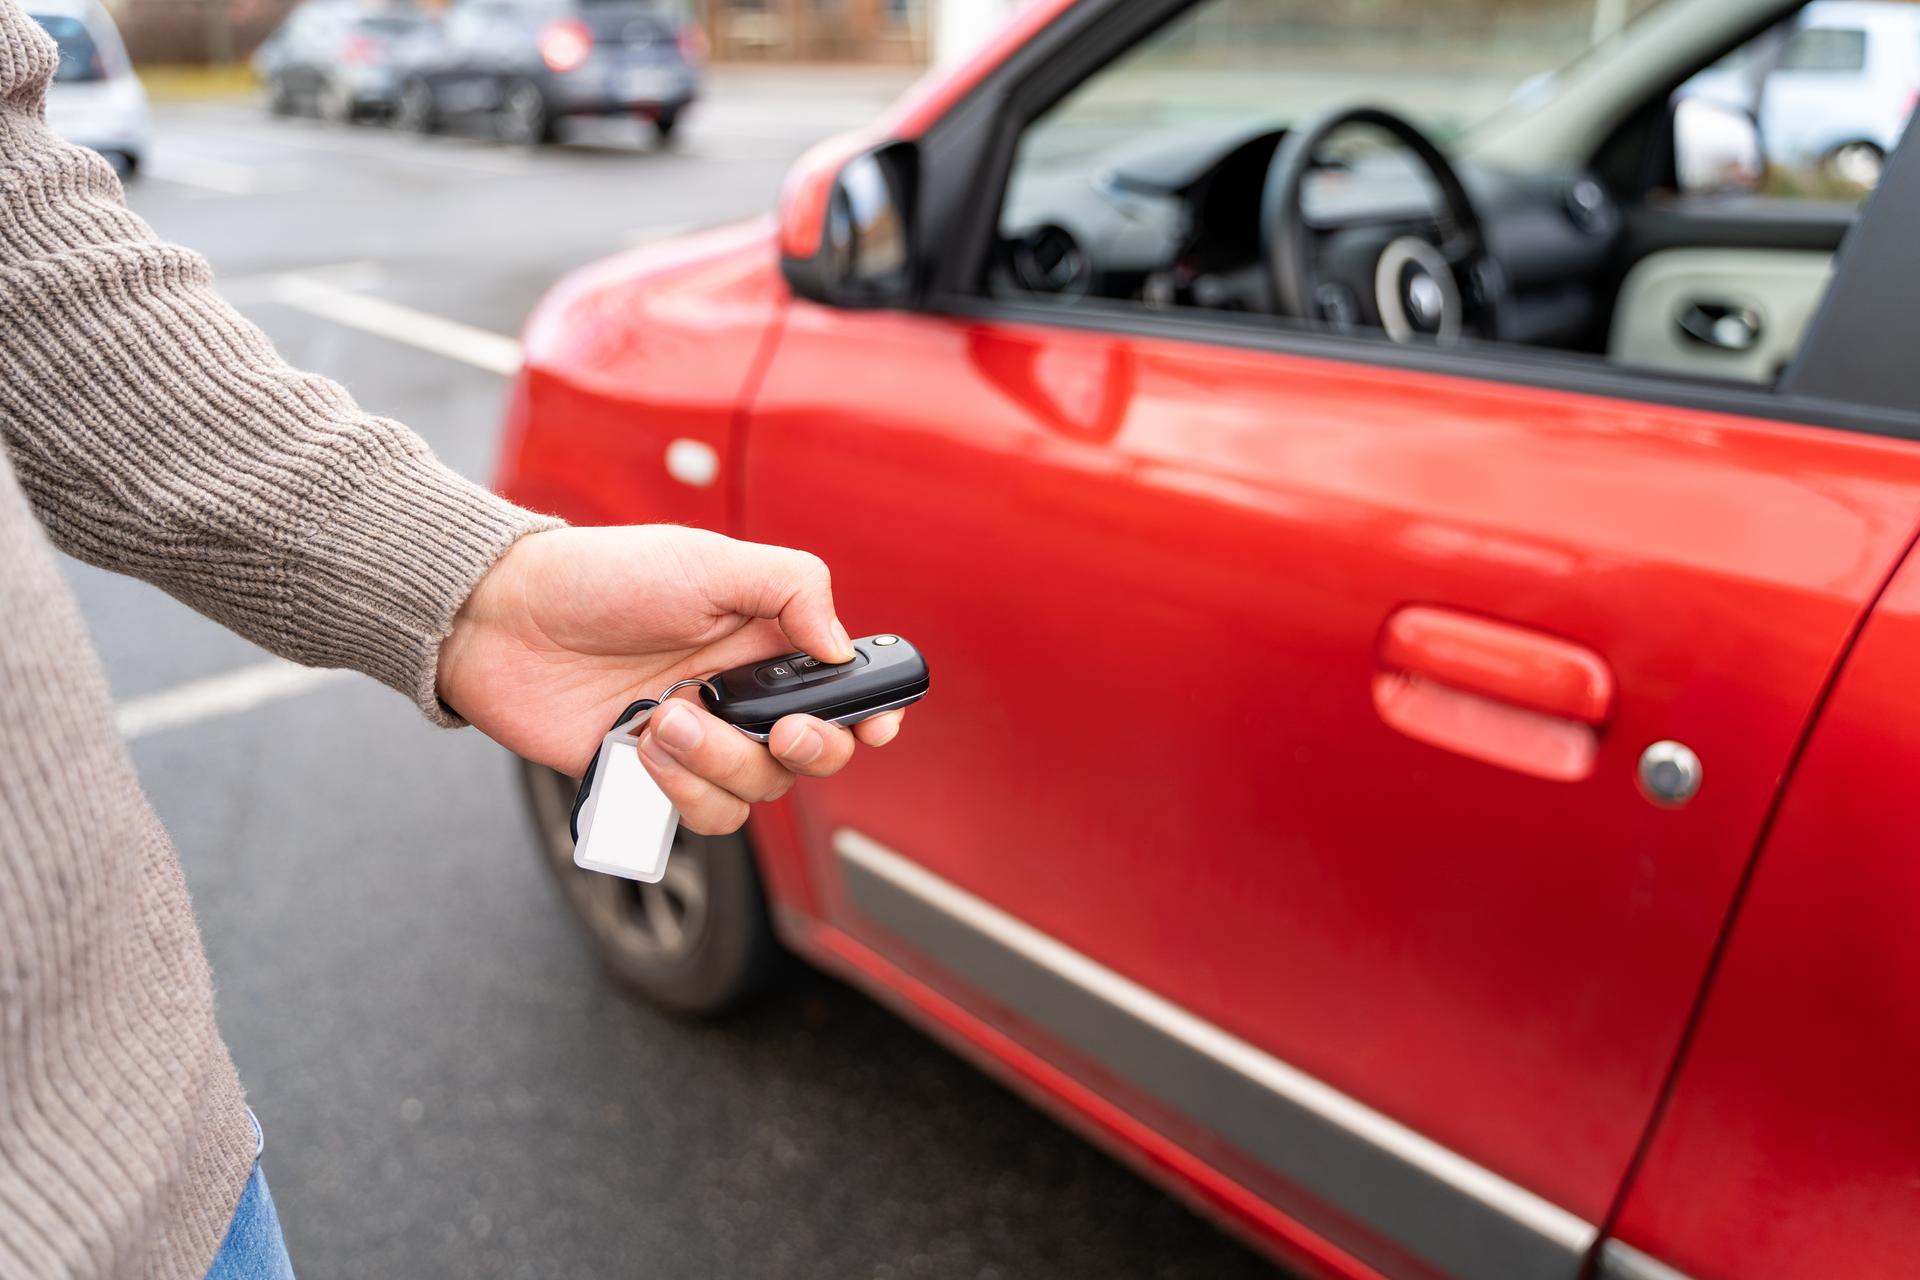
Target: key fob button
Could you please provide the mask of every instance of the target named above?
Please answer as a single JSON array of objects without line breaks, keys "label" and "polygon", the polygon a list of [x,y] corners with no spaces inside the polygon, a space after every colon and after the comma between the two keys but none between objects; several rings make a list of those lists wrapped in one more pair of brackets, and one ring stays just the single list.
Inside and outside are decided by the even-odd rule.
[{"label": "key fob button", "polygon": [[877,637],[855,640],[853,659],[836,665],[803,653],[794,653],[712,675],[702,693],[703,704],[719,718],[763,742],[779,719],[792,714],[809,714],[841,724],[855,723],[869,716],[917,701],[930,687],[926,661],[906,639],[889,633],[890,644],[880,645]]},{"label": "key fob button", "polygon": [[887,634],[877,636],[873,639],[872,643],[880,647],[888,647],[899,643],[899,637],[891,634]]}]

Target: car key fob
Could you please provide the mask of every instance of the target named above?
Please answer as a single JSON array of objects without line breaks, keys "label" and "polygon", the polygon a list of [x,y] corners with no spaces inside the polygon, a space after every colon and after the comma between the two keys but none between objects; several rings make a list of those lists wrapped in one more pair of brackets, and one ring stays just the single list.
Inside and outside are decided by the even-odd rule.
[{"label": "car key fob", "polygon": [[709,678],[700,696],[707,711],[756,740],[765,742],[780,717],[805,713],[837,724],[850,725],[919,700],[927,693],[931,679],[926,661],[914,646],[898,635],[882,634],[852,641],[856,657],[847,663],[829,664],[801,652],[745,665]]}]

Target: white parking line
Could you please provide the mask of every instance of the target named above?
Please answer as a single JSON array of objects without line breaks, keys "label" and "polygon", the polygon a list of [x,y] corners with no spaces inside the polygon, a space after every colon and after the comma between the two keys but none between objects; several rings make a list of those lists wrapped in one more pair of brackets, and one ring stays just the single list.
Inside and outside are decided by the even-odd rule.
[{"label": "white parking line", "polygon": [[300,267],[292,269],[234,276],[219,276],[215,281],[219,294],[232,305],[241,306],[264,301],[278,301],[277,294],[287,279],[315,280],[343,289],[365,291],[379,287],[386,277],[385,268],[375,260],[353,260],[343,262]]},{"label": "white parking line", "polygon": [[116,724],[122,736],[128,741],[159,732],[249,710],[321,687],[351,673],[342,670],[307,668],[277,658],[123,702],[116,710]]},{"label": "white parking line", "polygon": [[346,288],[321,275],[293,272],[266,279],[264,293],[272,300],[352,328],[466,363],[502,375],[512,375],[521,365],[521,349],[515,339]]},{"label": "white parking line", "polygon": [[174,150],[162,150],[147,158],[143,170],[146,176],[168,183],[196,188],[221,195],[244,195],[257,194],[273,188],[257,168],[229,161],[187,154]]},{"label": "white parking line", "polygon": [[416,138],[357,127],[334,134],[334,126],[297,121],[277,121],[268,130],[248,131],[189,124],[181,132],[206,139],[297,149],[378,162],[396,162],[412,167],[427,165],[495,176],[519,176],[531,172],[536,164],[526,153],[500,150],[495,142],[454,137]]}]

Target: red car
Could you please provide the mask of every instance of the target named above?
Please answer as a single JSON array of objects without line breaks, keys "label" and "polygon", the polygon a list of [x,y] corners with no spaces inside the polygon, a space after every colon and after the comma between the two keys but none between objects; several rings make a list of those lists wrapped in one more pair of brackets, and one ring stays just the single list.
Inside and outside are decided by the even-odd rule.
[{"label": "red car", "polygon": [[902,742],[757,814],[741,839],[685,840],[659,890],[574,871],[565,831],[572,781],[530,769],[530,792],[568,898],[616,971],[665,1006],[712,1012],[747,991],[780,945],[880,996],[1159,1181],[1307,1273],[1345,1277],[1872,1277],[1920,1272],[1920,788],[1920,563],[1907,557],[1920,526],[1919,153],[1896,150],[1869,200],[1821,172],[1779,173],[1728,83],[1757,87],[1775,64],[1844,74],[1858,47],[1775,0],[1656,0],[1557,72],[1595,33],[1593,4],[1038,0],[971,61],[919,87],[871,132],[818,151],[793,173],[778,216],[619,256],[564,280],[529,321],[499,482],[510,496],[581,522],[683,521],[822,554],[851,627],[911,636],[937,675]]}]

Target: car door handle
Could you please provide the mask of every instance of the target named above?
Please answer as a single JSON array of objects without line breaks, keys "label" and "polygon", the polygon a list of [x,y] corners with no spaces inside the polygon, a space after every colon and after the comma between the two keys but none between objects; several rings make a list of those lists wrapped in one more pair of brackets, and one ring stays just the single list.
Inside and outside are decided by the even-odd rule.
[{"label": "car door handle", "polygon": [[1694,343],[1729,352],[1744,352],[1753,348],[1760,338],[1763,326],[1759,313],[1752,307],[1733,302],[1693,301],[1679,315],[1676,322],[1683,337]]},{"label": "car door handle", "polygon": [[1381,634],[1372,694],[1377,712],[1390,727],[1423,743],[1539,778],[1571,782],[1591,774],[1598,752],[1598,731],[1611,715],[1615,686],[1611,669],[1600,655],[1578,644],[1524,627],[1433,606],[1409,606],[1390,616]]}]

